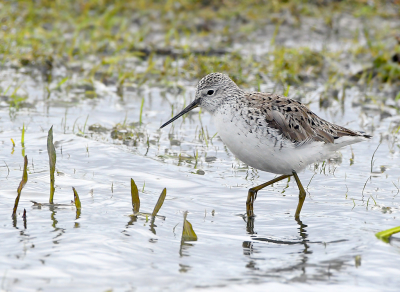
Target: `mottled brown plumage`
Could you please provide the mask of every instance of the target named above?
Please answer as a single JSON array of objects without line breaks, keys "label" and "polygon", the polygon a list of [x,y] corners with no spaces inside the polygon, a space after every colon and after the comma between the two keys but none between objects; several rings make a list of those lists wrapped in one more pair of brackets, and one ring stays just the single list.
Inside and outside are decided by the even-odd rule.
[{"label": "mottled brown plumage", "polygon": [[285,137],[295,143],[301,144],[313,141],[322,141],[326,143],[334,143],[334,140],[344,136],[364,136],[368,139],[368,136],[334,124],[327,121],[319,117],[298,101],[276,94],[257,92],[247,93],[239,100],[246,102],[246,107],[251,108],[249,115],[255,116],[262,115],[266,120],[271,128],[279,130]]}]

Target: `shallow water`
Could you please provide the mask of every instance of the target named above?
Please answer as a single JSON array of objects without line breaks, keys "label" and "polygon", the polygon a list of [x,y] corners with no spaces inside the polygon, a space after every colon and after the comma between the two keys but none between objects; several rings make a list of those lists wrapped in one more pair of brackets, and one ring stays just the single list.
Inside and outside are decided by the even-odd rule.
[{"label": "shallow water", "polygon": [[[270,289],[309,291],[348,289],[355,291],[397,291],[399,286],[400,238],[395,235],[389,245],[377,239],[375,233],[398,225],[400,176],[398,135],[391,131],[400,121],[400,115],[386,107],[356,103],[366,94],[356,87],[348,88],[343,103],[334,101],[328,108],[320,108],[318,98],[321,88],[305,92],[302,99],[317,114],[333,122],[373,134],[373,139],[341,149],[334,161],[310,167],[299,174],[308,195],[298,222],[294,220],[298,191],[294,180],[281,182],[259,192],[254,206],[256,215],[253,223],[244,220],[247,189],[270,179],[275,175],[256,171],[236,160],[219,139],[208,113],[194,113],[159,131],[159,126],[194,98],[193,83],[183,92],[149,87],[127,90],[122,98],[115,93],[115,88],[95,82],[96,98],[82,98],[83,90],[73,89],[67,94],[57,91],[47,100],[43,84],[35,71],[25,74],[3,69],[0,87],[5,88],[14,80],[24,80],[23,89],[29,97],[16,112],[4,100],[0,105],[0,178],[2,199],[0,203],[2,250],[0,254],[1,291],[48,291],[95,290],[132,291],[142,289],[149,291],[209,288],[215,290]],[[53,125],[57,154],[55,203],[69,203],[73,199],[72,186],[79,192],[83,210],[77,220],[75,207],[32,207],[31,200],[47,203],[49,193],[49,171],[46,145],[47,131]],[[167,187],[167,198],[159,213],[165,220],[157,218],[154,223],[144,218],[131,219],[130,178],[135,180],[140,191],[141,211],[151,212],[162,189]],[[10,217],[22,173],[23,153],[29,156],[29,180],[22,192],[16,221]],[[194,242],[181,242],[183,214],[185,210],[199,239]],[[137,126],[112,134],[112,127],[123,122]],[[138,125],[141,99],[144,98],[143,125]],[[24,122],[26,129],[24,150],[20,145],[21,130]],[[94,123],[107,129],[94,131]],[[24,207],[27,212],[26,222],[21,218]],[[297,97],[301,93],[294,91],[291,97]],[[13,150],[11,138],[17,143]]]}]

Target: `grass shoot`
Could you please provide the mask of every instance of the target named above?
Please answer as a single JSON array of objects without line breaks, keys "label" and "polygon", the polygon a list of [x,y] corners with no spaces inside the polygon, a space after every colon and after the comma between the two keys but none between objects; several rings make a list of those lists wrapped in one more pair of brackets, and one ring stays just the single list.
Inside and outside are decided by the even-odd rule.
[{"label": "grass shoot", "polygon": [[23,125],[21,136],[21,146],[24,147],[24,143],[25,129],[24,122]]},{"label": "grass shoot", "polygon": [[16,214],[16,213],[20,198],[23,187],[24,187],[28,180],[28,176],[27,171],[28,159],[26,155],[24,158],[24,163],[23,174],[22,179],[17,190],[18,195],[17,196],[15,200],[15,202],[12,215],[15,216]]},{"label": "grass shoot", "polygon": [[396,227],[379,232],[375,234],[376,237],[381,240],[387,243],[391,242],[390,241],[390,238],[393,234],[398,233],[400,232],[400,226]]},{"label": "grass shoot", "polygon": [[140,202],[138,189],[136,184],[132,178],[131,181],[131,191],[132,203],[133,211],[134,213],[138,213],[140,208]]},{"label": "grass shoot", "polygon": [[140,111],[139,121],[139,125],[142,125],[142,117],[143,113],[144,101],[144,97],[143,97],[141,102]]},{"label": "grass shoot", "polygon": [[160,195],[158,200],[151,215],[153,217],[157,216],[157,214],[161,208],[163,204],[166,197],[166,190],[167,192],[166,188],[164,188]]},{"label": "grass shoot", "polygon": [[197,241],[197,237],[198,238],[194,230],[193,229],[192,225],[187,219],[187,217],[188,211],[185,211],[183,217],[184,218],[183,223],[182,236],[181,240],[184,241]]},{"label": "grass shoot", "polygon": [[55,148],[53,142],[53,125],[48,132],[47,145],[47,149],[49,158],[50,174],[50,197],[49,202],[50,204],[54,204],[53,198],[54,200],[55,186],[55,177],[54,177],[56,161],[56,153]]},{"label": "grass shoot", "polygon": [[81,209],[81,202],[79,198],[79,196],[75,188],[73,186],[72,188],[74,195],[74,202],[77,209]]}]

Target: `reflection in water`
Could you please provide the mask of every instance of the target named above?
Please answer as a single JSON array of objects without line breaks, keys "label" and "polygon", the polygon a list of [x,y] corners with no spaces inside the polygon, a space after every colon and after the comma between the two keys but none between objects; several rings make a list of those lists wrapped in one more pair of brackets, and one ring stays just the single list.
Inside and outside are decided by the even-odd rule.
[{"label": "reflection in water", "polygon": [[155,236],[156,234],[156,232],[155,227],[156,227],[158,226],[154,224],[155,218],[156,217],[152,217],[150,223],[150,229],[149,229]]},{"label": "reflection in water", "polygon": [[126,229],[122,230],[122,232],[125,236],[129,236],[131,235],[127,232],[127,228],[128,230],[129,226],[133,226],[136,221],[137,223],[137,216],[131,215],[129,217],[130,219],[125,226],[125,228]]},{"label": "reflection in water", "polygon": [[12,224],[14,228],[18,229],[17,224],[17,215],[16,214],[12,214]]},{"label": "reflection in water", "polygon": [[[127,230],[129,227],[134,225],[134,223],[138,221],[138,216],[132,215],[131,214],[130,218],[125,227],[126,229],[122,231],[126,236],[130,236],[127,232]],[[158,226],[154,224],[155,220],[156,217],[151,217],[149,227],[150,227],[149,229],[155,236],[156,234],[156,229],[154,229]],[[150,242],[157,242],[157,239],[150,239]],[[148,217],[146,217],[146,222],[148,222]]]},{"label": "reflection in water", "polygon": [[189,255],[188,251],[190,247],[194,246],[193,244],[189,243],[188,244],[185,240],[181,240],[181,242],[179,252],[180,257],[185,257],[189,256]]},{"label": "reflection in water", "polygon": [[247,233],[251,235],[252,239],[253,240],[251,241],[247,241],[243,242],[243,247],[245,247],[252,246],[252,241],[257,241],[271,242],[272,243],[289,245],[302,244],[304,247],[303,253],[307,254],[313,252],[309,251],[308,252],[309,245],[307,244],[308,240],[307,241],[308,234],[306,233],[306,229],[307,225],[303,224],[301,220],[299,219],[295,219],[297,223],[299,226],[299,234],[301,238],[301,240],[297,241],[284,241],[276,240],[268,238],[264,238],[255,236],[254,234],[258,234],[254,231],[254,216],[251,217],[247,217],[246,221],[246,217],[243,217],[247,223],[246,229]]},{"label": "reflection in water", "polygon": [[127,230],[129,227],[129,226],[133,226],[136,221],[137,223],[137,216],[132,215],[131,217],[130,215],[130,220],[128,222],[126,226]]},{"label": "reflection in water", "polygon": [[58,228],[56,226],[58,222],[55,217],[56,212],[54,210],[54,206],[53,208],[51,205],[50,210],[52,213],[51,212],[52,227],[56,229]]},{"label": "reflection in water", "polygon": [[179,270],[180,273],[184,273],[188,272],[191,268],[191,266],[182,264],[179,264],[180,269]]},{"label": "reflection in water", "polygon": [[[12,214],[12,226],[16,229],[20,229],[17,226],[17,216],[16,214]],[[22,216],[23,220],[23,223],[24,229],[27,229],[27,219],[26,210],[25,208]]]},{"label": "reflection in water", "polygon": [[[305,274],[305,267],[308,260],[308,254],[311,254],[312,252],[308,243],[308,235],[305,228],[308,226],[303,224],[301,220],[296,219],[297,225],[298,223],[299,240],[280,240],[262,237],[258,237],[256,232],[254,230],[254,216],[250,217],[243,217],[247,222],[246,231],[250,236],[252,240],[250,241],[244,241],[242,244],[243,250],[243,254],[250,257],[254,252],[254,248],[253,243],[257,241],[260,242],[266,242],[275,244],[280,245],[301,245],[302,247],[300,253],[300,259],[296,261],[296,264],[290,267],[283,269],[295,270],[300,269]],[[253,270],[260,270],[257,267],[257,262],[252,258],[250,258],[250,261],[246,264],[246,268]]]},{"label": "reflection in water", "polygon": [[22,217],[23,219],[24,225],[24,229],[27,229],[27,220],[26,209],[24,209],[24,212]]},{"label": "reflection in water", "polygon": [[[325,280],[333,275],[333,271],[338,271],[350,266],[353,266],[353,258],[335,259],[323,262],[321,262],[317,265],[308,262],[310,254],[314,253],[310,249],[310,244],[319,244],[324,245],[343,242],[348,240],[337,240],[329,242],[316,241],[310,242],[308,239],[308,235],[306,229],[307,225],[303,224],[301,220],[297,220],[299,238],[296,240],[280,240],[256,236],[257,232],[254,231],[254,217],[248,218],[244,217],[247,221],[247,233],[250,234],[251,240],[249,241],[244,241],[242,245],[243,249],[243,254],[249,257],[249,260],[245,267],[256,273],[260,276],[270,276],[275,275],[280,276],[282,272],[301,272],[290,279],[291,281],[300,282],[304,282],[308,280]],[[255,242],[265,242],[278,245],[279,246],[294,246],[298,245],[302,248],[297,252],[293,253],[293,249],[288,249],[289,254],[298,254],[298,258],[292,261],[289,265],[284,267],[272,268],[266,270],[262,270],[256,266],[259,259],[252,257],[253,253],[258,254],[262,252],[253,246]]]},{"label": "reflection in water", "polygon": [[[31,239],[30,235],[27,232],[27,220],[26,211],[25,208],[22,216],[23,220],[24,230],[20,230],[19,233],[20,237],[20,241],[22,244],[22,253],[19,252],[14,256],[18,259],[25,259],[28,249],[31,249],[35,247],[35,245],[31,243],[30,244]],[[15,229],[19,230],[20,228],[17,227],[17,214],[12,214],[12,224]]]},{"label": "reflection in water", "polygon": [[53,243],[55,244],[59,244],[59,241],[57,240],[56,239],[62,236],[63,233],[65,233],[65,229],[63,228],[58,228],[57,226],[58,222],[55,216],[57,212],[55,211],[55,207],[53,206],[49,206],[49,209],[51,212],[52,227],[54,228],[54,232],[58,232],[58,233],[53,239]]}]

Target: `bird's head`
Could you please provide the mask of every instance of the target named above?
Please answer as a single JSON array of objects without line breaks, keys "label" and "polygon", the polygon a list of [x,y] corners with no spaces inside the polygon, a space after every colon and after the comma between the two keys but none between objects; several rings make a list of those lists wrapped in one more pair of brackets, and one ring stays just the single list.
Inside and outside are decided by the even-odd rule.
[{"label": "bird's head", "polygon": [[162,128],[169,124],[193,109],[199,106],[213,113],[221,105],[228,99],[235,97],[235,94],[239,94],[243,92],[227,75],[220,73],[211,73],[202,78],[199,82],[196,88],[196,93],[194,101],[191,103],[184,109],[170,120],[161,126]]}]

